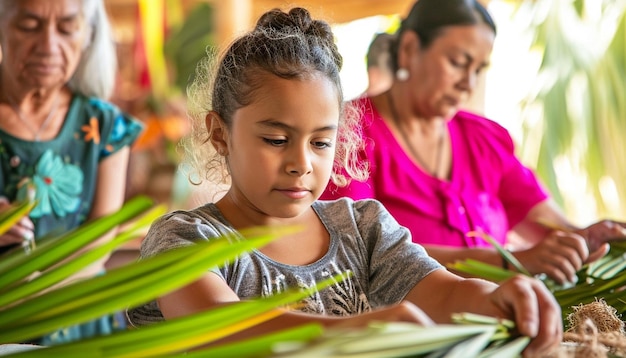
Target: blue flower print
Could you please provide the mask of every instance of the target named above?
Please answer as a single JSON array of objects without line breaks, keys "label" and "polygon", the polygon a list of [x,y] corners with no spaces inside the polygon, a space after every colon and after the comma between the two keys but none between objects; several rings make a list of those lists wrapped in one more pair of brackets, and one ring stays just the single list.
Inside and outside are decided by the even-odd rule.
[{"label": "blue flower print", "polygon": [[18,191],[18,199],[25,199],[29,194],[29,188],[34,188],[37,205],[30,213],[30,217],[37,218],[53,213],[59,217],[63,217],[69,213],[75,212],[79,208],[80,200],[79,195],[83,189],[83,174],[81,170],[78,166],[64,162],[60,157],[55,155],[49,148],[40,158],[35,168],[35,172],[32,178],[26,182],[22,181]]},{"label": "blue flower print", "polygon": [[104,111],[108,111],[119,112],[119,111],[118,107],[109,102],[101,100],[101,99],[94,97],[90,97],[89,99],[89,103],[95,107],[100,109]]},{"label": "blue flower print", "polygon": [[111,145],[115,148],[118,148],[128,143],[130,139],[132,139],[143,130],[143,126],[137,121],[132,120],[128,118],[121,114],[120,114],[115,117],[113,128],[108,140],[107,143]]},{"label": "blue flower print", "polygon": [[129,130],[127,128],[132,125],[132,122],[130,123],[121,115],[116,116],[112,132],[111,131],[110,140],[112,142],[117,142],[121,140],[126,134]]}]

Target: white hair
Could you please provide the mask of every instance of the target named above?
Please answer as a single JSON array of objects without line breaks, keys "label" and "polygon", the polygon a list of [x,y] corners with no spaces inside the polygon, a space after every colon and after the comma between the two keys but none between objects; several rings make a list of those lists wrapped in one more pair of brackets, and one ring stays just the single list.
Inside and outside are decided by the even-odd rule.
[{"label": "white hair", "polygon": [[[75,71],[68,84],[72,90],[87,96],[93,96],[109,100],[115,86],[117,67],[117,60],[116,49],[111,28],[104,5],[103,0],[82,0],[82,7],[83,15],[86,25],[86,37],[82,55]],[[8,13],[9,0],[0,0],[0,16]]]},{"label": "white hair", "polygon": [[117,68],[117,60],[116,49],[111,28],[103,2],[103,0],[83,0],[83,13],[88,29],[86,42],[81,59],[74,74],[68,84],[72,90],[76,91],[88,96],[93,96],[108,100],[112,94],[115,84]]}]

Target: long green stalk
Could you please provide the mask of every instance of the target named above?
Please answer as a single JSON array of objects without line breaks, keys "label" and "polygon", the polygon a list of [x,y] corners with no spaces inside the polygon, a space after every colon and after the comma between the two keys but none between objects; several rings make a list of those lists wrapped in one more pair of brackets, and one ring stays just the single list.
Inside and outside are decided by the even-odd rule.
[{"label": "long green stalk", "polygon": [[458,343],[447,352],[445,356],[447,358],[459,358],[476,357],[487,347],[496,331],[498,327],[494,326],[490,326],[485,332],[468,339],[462,342]]},{"label": "long green stalk", "polygon": [[[94,302],[103,301],[112,302],[116,300],[122,300],[126,293],[134,291],[139,282],[148,287],[144,292],[149,292],[153,286],[178,286],[181,281],[189,283],[197,278],[186,278],[186,267],[196,266],[205,267],[218,266],[237,257],[243,253],[264,245],[275,239],[274,235],[264,234],[260,231],[253,234],[260,234],[255,237],[249,237],[244,240],[234,240],[228,236],[219,244],[203,252],[196,252],[193,248],[205,244],[204,242],[192,246],[192,251],[185,259],[171,262],[165,267],[161,267],[154,269],[164,273],[157,275],[135,275],[124,280],[119,280],[109,283],[106,288],[100,287],[99,289],[91,290],[91,294],[73,298],[71,302],[66,305],[51,308],[41,315],[34,318],[43,318],[54,315],[69,315],[81,307],[92,307]],[[283,228],[283,232],[291,232],[293,228]],[[278,230],[274,230],[274,234],[282,233]]]},{"label": "long green stalk", "polygon": [[495,282],[500,282],[512,277],[518,273],[508,270],[479,261],[471,259],[468,259],[463,261],[458,261],[454,263],[446,265],[449,268],[472,276],[479,277]]},{"label": "long green stalk", "polygon": [[480,237],[491,244],[505,260],[515,268],[519,272],[527,276],[531,276],[527,269],[508,251],[503,248],[492,236],[486,233],[480,232],[471,232],[466,235],[471,236]]},{"label": "long green stalk", "polygon": [[[215,331],[275,309],[299,301],[317,291],[341,281],[345,276],[338,275],[327,280],[320,282],[318,286],[303,290],[291,290],[266,298],[249,301],[244,301],[188,316],[133,330],[121,332],[111,335],[24,353],[20,356],[29,357],[63,356],[68,352],[85,351],[94,352],[95,355],[109,357],[146,357],[158,355],[167,355],[203,344],[222,337],[213,335]],[[212,335],[211,339],[206,339],[207,335]],[[204,340],[197,338],[205,336]]]},{"label": "long green stalk", "polygon": [[90,243],[94,241],[121,223],[129,220],[144,212],[153,205],[152,201],[145,197],[137,197],[127,202],[122,209],[115,213],[82,225],[78,228],[63,235],[57,239],[45,241],[28,255],[11,255],[0,262],[0,293],[15,283],[28,277],[34,272],[43,271]]},{"label": "long green stalk", "polygon": [[232,343],[212,348],[208,348],[197,351],[184,353],[179,356],[189,358],[214,357],[235,357],[268,356],[273,353],[280,353],[280,346],[301,346],[315,338],[320,336],[324,331],[321,325],[317,324],[307,324],[275,333],[264,335],[241,342]]},{"label": "long green stalk", "polygon": [[123,232],[117,235],[114,239],[75,258],[75,259],[48,271],[38,276],[32,280],[18,286],[14,287],[0,295],[0,307],[16,302],[24,298],[42,291],[62,281],[81,269],[98,259],[105,256],[116,248],[137,237],[141,231],[160,215],[164,213],[165,207],[158,206],[146,214]]},{"label": "long green stalk", "polygon": [[[412,323],[390,322],[374,322],[366,329],[339,330],[335,329],[329,329],[319,338],[309,344],[302,346],[295,345],[292,349],[282,349],[278,344],[275,357],[303,358],[330,357],[356,357],[363,358],[374,357],[378,358],[389,357],[474,357],[494,341],[498,331],[503,329],[508,331],[511,322],[504,322],[494,318],[468,314],[460,314],[455,317],[460,322],[467,318],[465,324],[447,324],[431,326],[423,326]],[[496,357],[517,357],[526,345],[516,346],[518,352]],[[505,338],[498,338],[498,343],[505,343],[509,341],[510,335]],[[472,320],[488,323],[472,324]]]},{"label": "long green stalk", "polygon": [[480,354],[477,358],[517,358],[530,342],[530,338],[525,336],[521,336],[508,343],[495,347],[487,349]]},{"label": "long green stalk", "polygon": [[405,347],[411,347],[423,343],[427,343],[457,341],[464,338],[473,336],[491,330],[490,326],[476,325],[455,326],[451,325],[438,325],[434,327],[422,327],[418,326],[414,330],[405,332],[380,332],[364,340],[348,342],[337,348],[337,352],[345,354],[366,354],[364,353],[390,349],[390,347],[398,348]]},{"label": "long green stalk", "polygon": [[24,201],[24,202],[13,204],[7,210],[0,212],[0,234],[4,233],[17,223],[20,219],[30,212],[37,203],[34,201]]},{"label": "long green stalk", "polygon": [[[273,240],[269,235],[235,242],[230,242],[226,239],[203,243],[168,252],[135,264],[140,265],[149,261],[164,261],[168,263],[167,267],[161,267],[158,273],[126,281],[127,272],[133,272],[132,267],[127,270],[114,270],[105,275],[91,279],[87,282],[78,282],[47,293],[21,305],[0,312],[0,342],[12,342],[19,341],[45,333],[62,326],[81,322],[113,311],[140,304],[189,283],[198,278],[209,268],[223,264],[225,259],[230,260],[244,252]],[[85,287],[98,287],[102,281],[108,281],[116,289],[97,289],[90,293]],[[109,275],[123,278],[122,282],[111,280]],[[76,296],[76,292],[84,289],[86,297]],[[178,259],[174,264],[169,258],[178,254]],[[222,246],[219,254],[215,254],[215,246]],[[123,271],[123,274],[114,275]]]}]

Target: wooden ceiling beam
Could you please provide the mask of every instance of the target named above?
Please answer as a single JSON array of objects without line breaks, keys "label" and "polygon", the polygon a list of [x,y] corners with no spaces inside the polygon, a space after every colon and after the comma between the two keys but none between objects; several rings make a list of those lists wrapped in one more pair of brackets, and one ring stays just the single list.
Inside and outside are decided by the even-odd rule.
[{"label": "wooden ceiling beam", "polygon": [[[333,24],[346,23],[354,20],[371,16],[399,14],[404,17],[409,11],[415,0],[296,0],[292,1],[286,0],[181,0],[186,10],[193,8],[196,3],[207,2],[214,6],[216,15],[216,39],[219,44],[224,45],[229,43],[237,36],[250,29],[263,12],[273,8],[279,8],[285,10],[298,6],[306,8],[311,12],[313,17],[325,20]],[[106,0],[105,3],[113,22],[114,26],[119,26],[128,30],[123,32],[132,35],[136,19],[135,8],[138,0]],[[483,0],[483,4],[487,4],[490,0]]]},{"label": "wooden ceiling beam", "polygon": [[273,8],[279,8],[285,10],[298,6],[306,8],[311,12],[313,17],[325,20],[332,24],[343,23],[370,16],[398,14],[406,15],[415,0],[300,0],[296,1],[276,0],[231,0],[227,1],[213,0],[204,0],[213,4],[216,8],[217,24],[217,41],[221,44],[227,44],[236,36],[250,29],[263,13]]},{"label": "wooden ceiling beam", "polygon": [[263,12],[273,8],[279,8],[286,10],[296,6],[303,7],[311,11],[313,17],[322,19],[332,23],[343,23],[362,18],[378,15],[407,14],[415,0],[387,0],[383,1],[379,0],[301,0],[293,2],[289,2],[282,0],[252,0],[253,8],[252,14],[254,18],[258,18]]}]

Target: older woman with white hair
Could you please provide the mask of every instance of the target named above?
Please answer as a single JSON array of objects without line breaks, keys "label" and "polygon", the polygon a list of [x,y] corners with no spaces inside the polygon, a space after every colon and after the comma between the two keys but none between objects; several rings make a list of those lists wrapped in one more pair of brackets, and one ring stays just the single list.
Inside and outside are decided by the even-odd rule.
[{"label": "older woman with white hair", "polygon": [[[117,67],[115,46],[102,0],[0,0],[0,209],[34,194],[37,204],[28,216],[0,237],[0,249],[21,245],[26,241],[37,240],[48,234],[71,230],[87,220],[117,211],[124,202],[127,167],[131,145],[142,129],[141,123],[124,113],[107,101],[113,91]],[[111,330],[109,316],[98,322],[57,332],[37,343],[48,344],[93,334],[106,333]],[[104,258],[81,273],[81,277],[99,274],[104,270]],[[110,238],[113,233],[108,234],[99,243]]]}]

